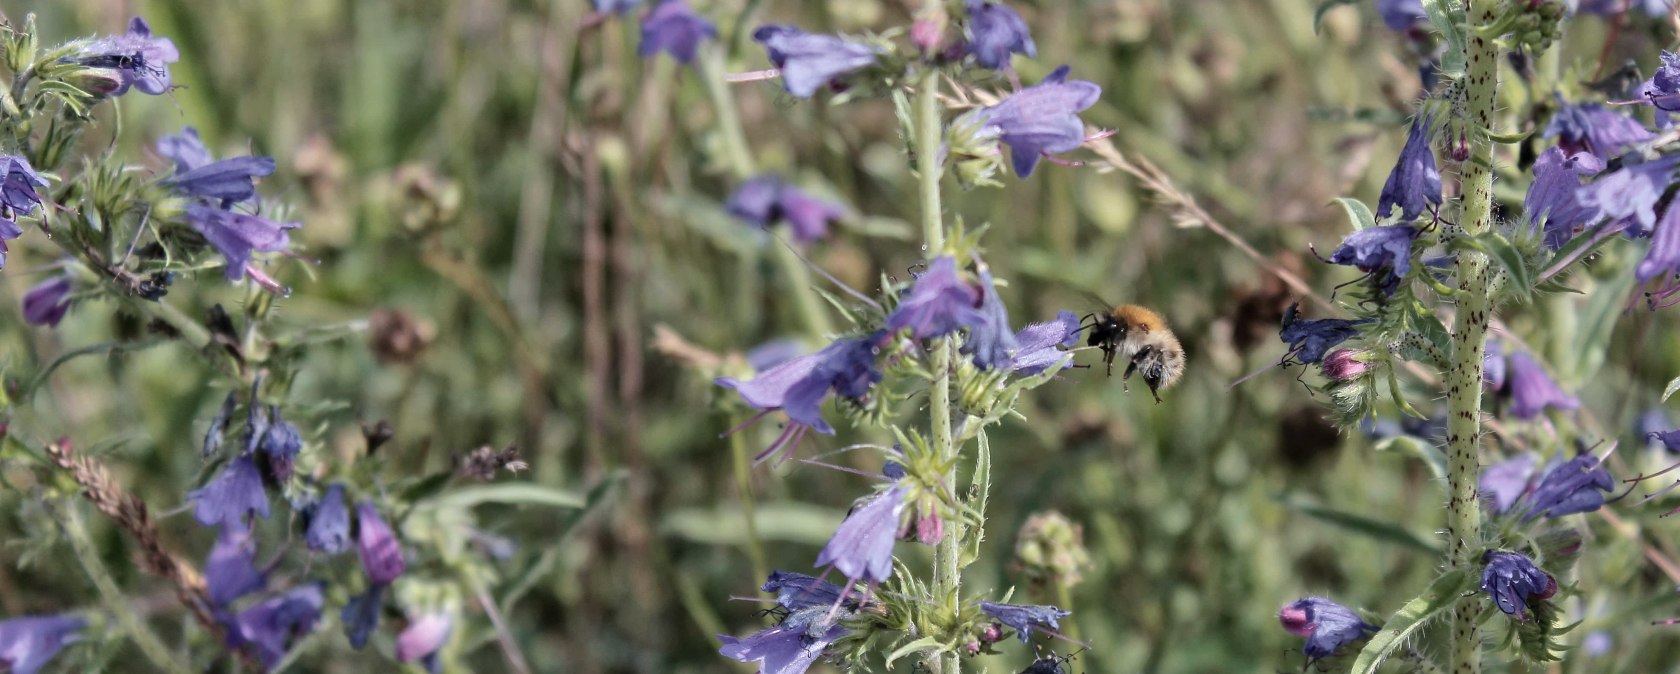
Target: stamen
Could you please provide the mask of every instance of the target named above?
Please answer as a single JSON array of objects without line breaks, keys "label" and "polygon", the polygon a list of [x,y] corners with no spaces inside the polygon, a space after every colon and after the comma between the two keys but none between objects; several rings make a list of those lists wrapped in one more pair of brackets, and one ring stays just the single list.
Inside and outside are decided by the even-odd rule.
[{"label": "stamen", "polygon": [[764,81],[774,79],[781,76],[781,69],[771,69],[746,72],[726,75],[725,80],[731,83],[742,83]]}]

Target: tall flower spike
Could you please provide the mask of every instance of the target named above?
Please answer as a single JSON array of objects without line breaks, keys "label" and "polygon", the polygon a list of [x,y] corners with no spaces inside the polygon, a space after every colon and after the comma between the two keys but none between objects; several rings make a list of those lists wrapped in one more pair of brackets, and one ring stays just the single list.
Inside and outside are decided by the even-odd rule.
[{"label": "tall flower spike", "polygon": [[1412,244],[1420,231],[1411,225],[1392,225],[1366,228],[1347,236],[1342,243],[1332,254],[1328,260],[1333,264],[1353,266],[1361,271],[1372,274],[1384,296],[1390,295],[1396,290],[1410,270]]},{"label": "tall flower spike", "polygon": [[1593,155],[1586,153],[1567,155],[1562,148],[1554,146],[1541,153],[1533,167],[1534,179],[1527,191],[1524,202],[1524,216],[1530,228],[1544,227],[1544,244],[1551,250],[1556,250],[1600,218],[1599,209],[1582,204],[1576,196],[1583,189],[1581,177],[1594,175],[1603,170],[1604,162]]},{"label": "tall flower spike", "polygon": [[205,580],[211,602],[218,607],[224,607],[240,597],[263,588],[265,581],[264,575],[255,568],[253,558],[255,550],[249,529],[241,524],[227,523],[222,525],[217,540],[205,564]]},{"label": "tall flower spike", "polygon": [[817,567],[833,566],[848,578],[882,582],[890,579],[892,572],[892,553],[900,520],[906,507],[905,498],[907,491],[906,487],[896,486],[868,497],[867,502],[858,507],[843,521],[820,553],[815,563]]},{"label": "tall flower spike", "polygon": [[1527,509],[1522,518],[1525,522],[1542,515],[1552,518],[1598,510],[1605,503],[1605,494],[1615,489],[1615,480],[1598,458],[1590,454],[1582,454],[1553,467],[1542,476],[1527,500]]},{"label": "tall flower spike", "polygon": [[269,515],[269,506],[259,469],[250,456],[240,456],[230,461],[220,474],[202,488],[188,493],[186,498],[197,501],[194,517],[205,526],[242,524],[248,517],[254,514],[266,519]]},{"label": "tall flower spike", "polygon": [[1508,361],[1510,373],[1509,393],[1511,400],[1510,412],[1514,417],[1524,420],[1536,419],[1546,408],[1563,409],[1574,409],[1580,407],[1579,399],[1563,392],[1539,364],[1528,353],[1517,351],[1510,354]]},{"label": "tall flower spike", "polygon": [[1012,164],[1017,174],[1023,178],[1030,176],[1042,156],[1071,151],[1081,146],[1086,140],[1084,124],[1077,114],[1093,106],[1101,94],[1101,88],[1095,83],[1082,80],[1066,81],[1071,68],[1064,65],[1051,72],[1038,84],[1021,90],[1007,97],[997,104],[967,113],[957,126],[978,123],[995,132],[1001,142],[1010,146]]},{"label": "tall flower spike", "polygon": [[437,674],[440,665],[437,654],[447,642],[452,632],[452,620],[447,614],[433,613],[424,615],[411,622],[397,637],[395,653],[397,659],[402,662],[411,662],[419,660],[426,669],[433,674]]},{"label": "tall flower spike", "polygon": [[296,641],[314,630],[324,605],[324,599],[321,587],[318,583],[310,583],[265,600],[239,613],[230,626],[227,634],[231,647],[250,645],[263,663],[271,668],[280,662]]},{"label": "tall flower spike", "polygon": [[666,53],[681,64],[692,64],[701,42],[716,37],[717,31],[715,25],[691,9],[686,0],[664,0],[644,18],[641,27],[640,55],[645,58],[660,52]]},{"label": "tall flower spike", "polygon": [[7,665],[11,674],[35,674],[56,656],[64,646],[76,640],[87,624],[81,617],[66,616],[47,616],[21,617],[0,621],[0,664]]},{"label": "tall flower spike", "polygon": [[1587,152],[1607,162],[1640,144],[1654,139],[1655,135],[1634,119],[1615,111],[1590,103],[1576,105],[1560,101],[1560,106],[1542,135],[1547,138],[1557,137],[1559,146],[1569,153]]},{"label": "tall flower spike", "polygon": [[1401,209],[1400,221],[1407,222],[1414,220],[1431,205],[1438,206],[1442,203],[1442,183],[1430,142],[1431,118],[1418,116],[1412,123],[1404,147],[1380,194],[1376,214],[1378,218],[1388,218],[1396,205]]},{"label": "tall flower spike", "polygon": [[1323,597],[1309,596],[1286,605],[1278,611],[1278,618],[1285,630],[1292,634],[1306,639],[1303,650],[1309,659],[1317,660],[1331,656],[1344,646],[1364,638],[1379,630],[1378,626],[1367,623],[1349,608]]},{"label": "tall flower spike", "polygon": [[1537,567],[1530,558],[1518,553],[1494,550],[1489,550],[1484,554],[1483,561],[1485,566],[1482,578],[1481,589],[1492,597],[1500,610],[1524,622],[1528,619],[1531,602],[1536,599],[1543,600],[1554,595],[1557,589],[1555,578]]},{"label": "tall flower spike", "polygon": [[980,609],[1014,630],[1022,643],[1028,642],[1034,627],[1047,627],[1051,629],[1059,629],[1059,618],[1071,615],[1071,611],[1062,610],[1055,606],[1035,605],[1021,605],[987,602],[979,602]]},{"label": "tall flower spike", "polygon": [[1672,155],[1651,161],[1630,165],[1600,176],[1577,192],[1577,201],[1584,207],[1595,209],[1610,220],[1626,227],[1630,236],[1642,236],[1650,233],[1657,219],[1656,205],[1674,175],[1676,165],[1680,163],[1680,155]]},{"label": "tall flower spike", "polygon": [[56,327],[67,313],[70,305],[68,300],[72,287],[71,278],[65,274],[57,274],[30,288],[22,298],[23,319],[30,324]]},{"label": "tall flower spike", "polygon": [[141,17],[133,17],[130,22],[128,31],[122,35],[108,36],[85,46],[75,58],[76,62],[91,67],[114,69],[119,75],[122,81],[110,95],[119,96],[127,92],[131,86],[146,94],[159,95],[168,91],[172,85],[168,64],[179,61],[179,52],[170,39],[153,37],[149,25]]},{"label": "tall flower spike", "polygon": [[391,528],[385,523],[372,503],[364,501],[357,506],[359,554],[364,571],[370,583],[380,585],[390,584],[405,572],[406,565],[400,544]]},{"label": "tall flower spike", "polygon": [[785,89],[798,98],[809,98],[821,87],[831,85],[844,76],[875,64],[878,58],[878,50],[868,45],[832,35],[807,33],[795,27],[786,25],[767,25],[754,30],[753,39],[764,45],[773,64],[780,69]]},{"label": "tall flower spike", "polygon": [[995,70],[1007,69],[1010,65],[1010,55],[1015,52],[1030,57],[1036,57],[1036,48],[1027,25],[1020,15],[1011,8],[1001,3],[984,0],[967,0],[969,39],[965,49],[983,67]]}]

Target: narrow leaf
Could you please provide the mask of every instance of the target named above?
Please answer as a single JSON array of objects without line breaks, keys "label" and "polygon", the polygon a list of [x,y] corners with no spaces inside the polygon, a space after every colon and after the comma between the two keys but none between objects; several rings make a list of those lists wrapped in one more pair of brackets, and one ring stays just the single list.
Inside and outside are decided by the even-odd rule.
[{"label": "narrow leaf", "polygon": [[1492,259],[1503,267],[1509,276],[1511,287],[1515,288],[1517,297],[1527,297],[1533,289],[1532,274],[1522,253],[1505,237],[1497,233],[1489,233],[1477,238],[1477,247],[1487,252]]},{"label": "narrow leaf", "polygon": [[1454,607],[1462,595],[1474,588],[1476,580],[1473,575],[1462,569],[1454,569],[1440,576],[1420,595],[1407,603],[1385,622],[1380,631],[1376,633],[1358,655],[1351,670],[1355,674],[1374,674],[1385,660],[1408,641],[1410,636],[1429,621]]},{"label": "narrow leaf", "polygon": [[1392,543],[1431,555],[1438,555],[1442,552],[1438,545],[1431,540],[1413,532],[1396,523],[1378,520],[1369,517],[1330,508],[1300,499],[1286,496],[1276,499],[1284,506],[1314,518],[1378,540]]},{"label": "narrow leaf", "polygon": [[1450,0],[1423,0],[1424,9],[1432,26],[1441,33],[1447,45],[1442,56],[1441,73],[1446,76],[1457,76],[1465,70],[1465,49],[1467,42],[1464,26],[1458,21],[1463,15],[1463,10]]},{"label": "narrow leaf", "polygon": [[984,527],[987,496],[991,490],[991,459],[988,435],[982,429],[977,436],[977,447],[976,466],[969,488],[968,505],[979,515],[980,523],[964,532],[964,543],[960,560],[960,567],[965,568],[978,559],[981,545],[984,539]]},{"label": "narrow leaf", "polygon": [[1375,218],[1371,209],[1360,200],[1349,197],[1340,197],[1335,200],[1346,212],[1355,231],[1375,227]]},{"label": "narrow leaf", "polygon": [[885,662],[885,667],[890,670],[895,661],[905,656],[920,652],[933,650],[941,648],[940,642],[932,636],[927,636],[908,643],[889,654]]},{"label": "narrow leaf", "polygon": [[426,504],[441,507],[465,508],[485,503],[500,503],[512,505],[534,505],[567,508],[579,508],[585,506],[586,500],[575,492],[531,483],[506,483],[477,486],[459,487],[430,501]]}]

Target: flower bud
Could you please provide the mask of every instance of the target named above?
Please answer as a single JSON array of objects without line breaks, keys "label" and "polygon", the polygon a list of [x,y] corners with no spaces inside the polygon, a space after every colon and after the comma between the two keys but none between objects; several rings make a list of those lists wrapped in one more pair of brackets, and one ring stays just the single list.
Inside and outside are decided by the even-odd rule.
[{"label": "flower bud", "polygon": [[1035,577],[1067,586],[1077,584],[1082,578],[1083,571],[1091,567],[1092,562],[1082,540],[1082,529],[1059,512],[1050,511],[1032,515],[1021,528],[1015,550],[1016,564]]}]

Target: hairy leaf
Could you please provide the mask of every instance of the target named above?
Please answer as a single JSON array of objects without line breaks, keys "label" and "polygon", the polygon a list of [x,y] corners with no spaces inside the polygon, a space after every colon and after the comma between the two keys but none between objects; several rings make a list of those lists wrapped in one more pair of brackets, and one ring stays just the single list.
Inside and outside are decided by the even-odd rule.
[{"label": "hairy leaf", "polygon": [[1452,609],[1465,594],[1476,587],[1476,577],[1466,570],[1456,569],[1442,574],[1420,595],[1408,602],[1390,617],[1359,653],[1351,670],[1355,674],[1374,674],[1385,660],[1406,643],[1412,634],[1433,619]]}]

